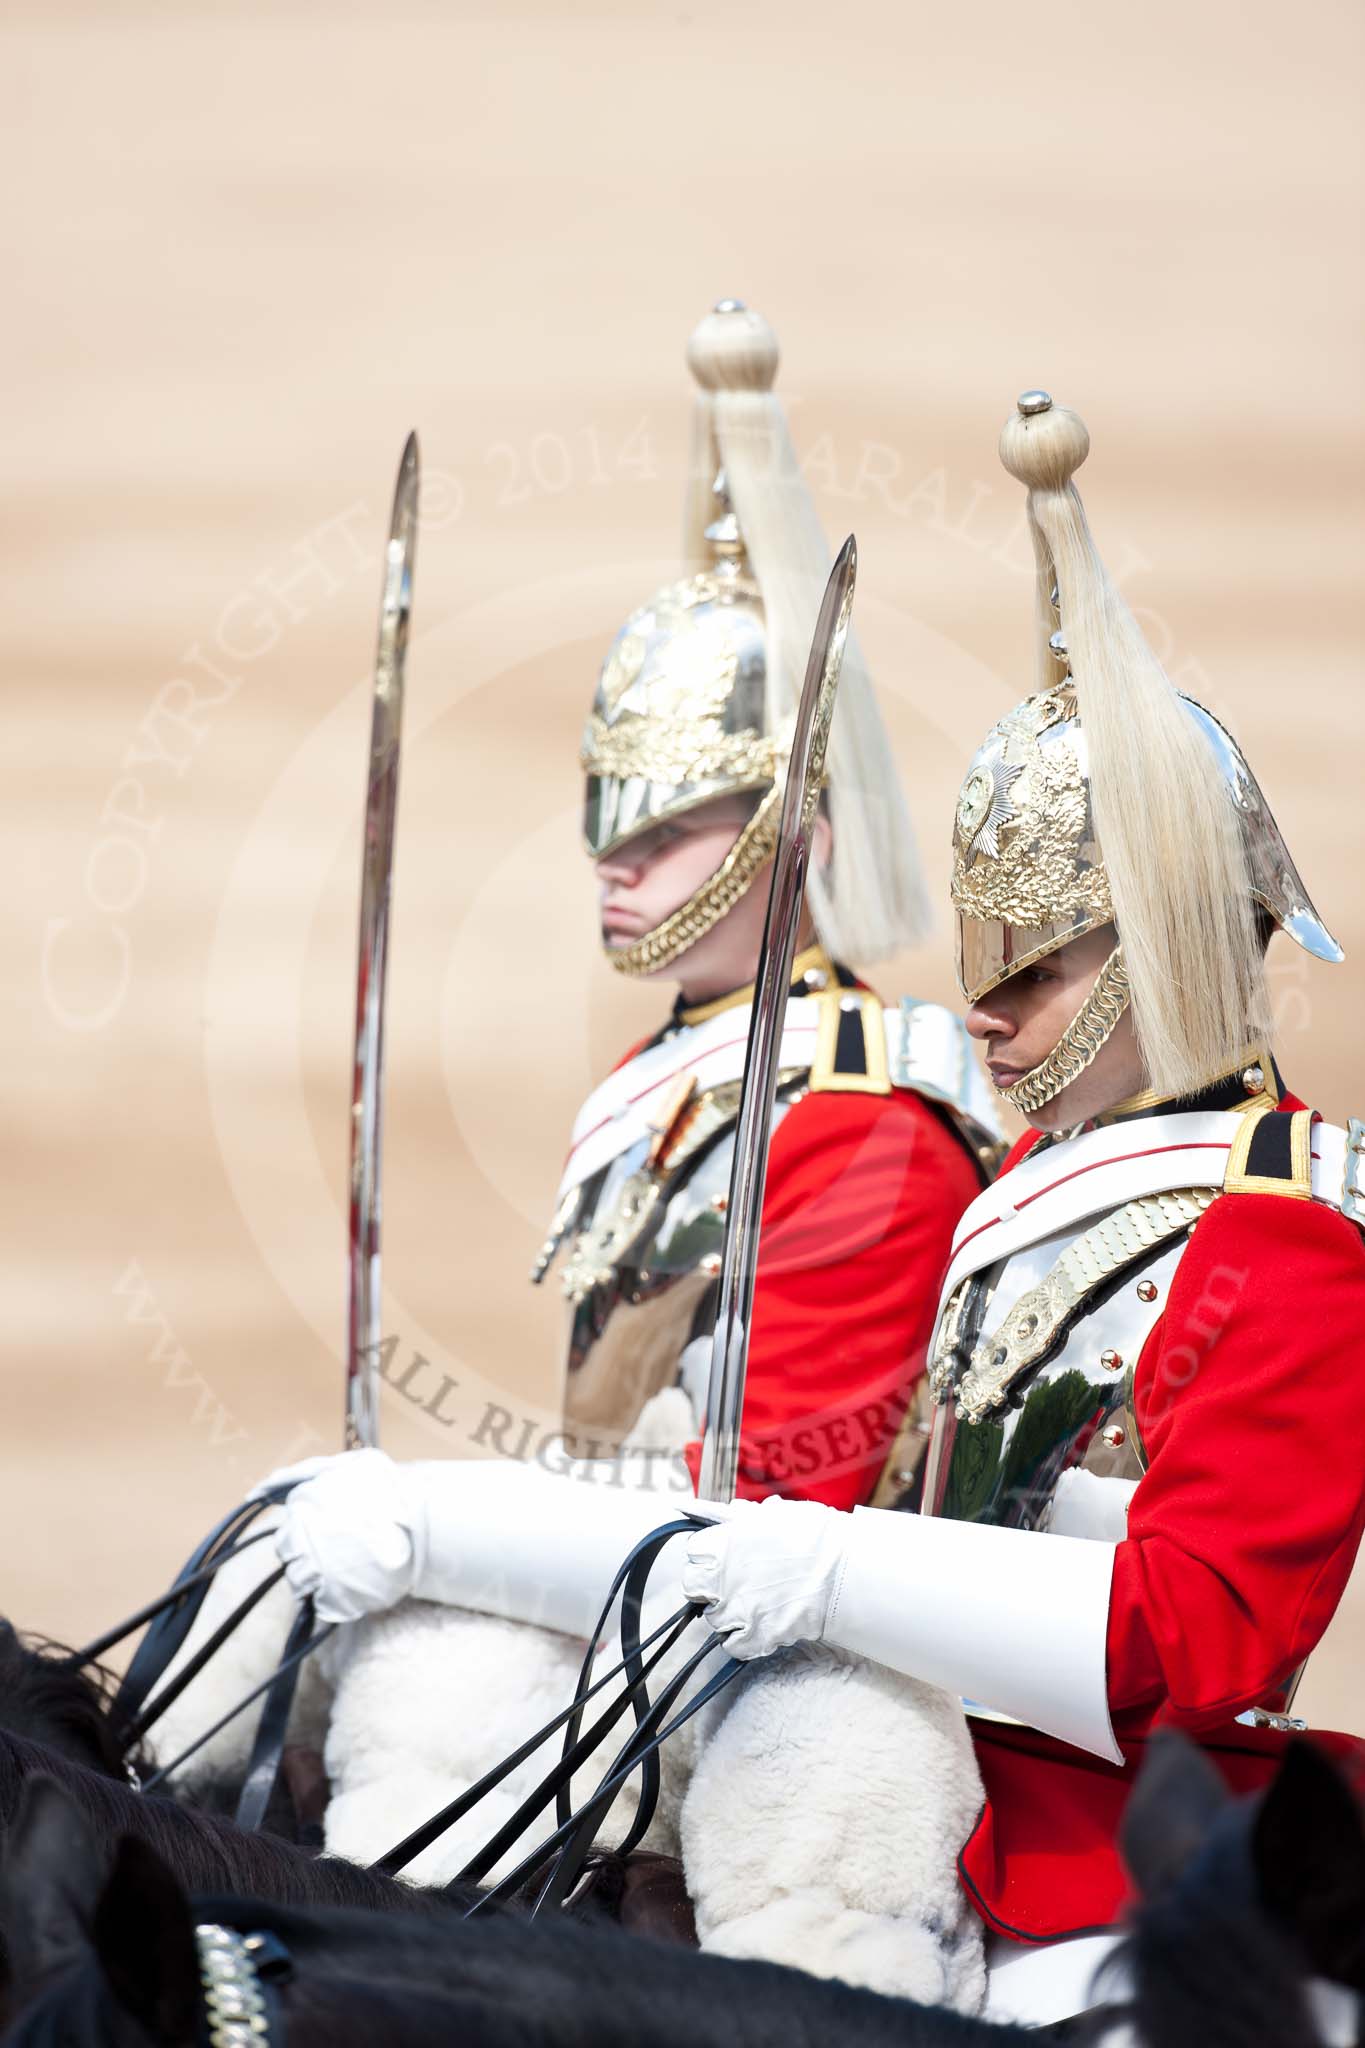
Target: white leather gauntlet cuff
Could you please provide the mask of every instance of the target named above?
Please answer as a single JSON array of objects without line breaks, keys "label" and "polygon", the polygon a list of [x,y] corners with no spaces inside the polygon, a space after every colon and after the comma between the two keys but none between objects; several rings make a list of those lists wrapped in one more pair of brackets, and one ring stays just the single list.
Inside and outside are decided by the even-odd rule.
[{"label": "white leather gauntlet cuff", "polygon": [[[408,1468],[414,1555],[414,1596],[464,1607],[585,1637],[595,1626],[613,1578],[632,1547],[653,1529],[699,1506],[688,1493],[640,1491],[619,1463],[581,1464],[566,1476],[500,1460],[424,1462]],[[651,1598],[682,1604],[680,1573],[685,1538],[677,1538],[656,1563],[650,1582]]]},{"label": "white leather gauntlet cuff", "polygon": [[1106,1685],[1106,1639],[1114,1544],[860,1507],[850,1517],[844,1564],[826,1619],[824,1640],[1020,1721],[1115,1763],[1124,1761],[1112,1731]]}]

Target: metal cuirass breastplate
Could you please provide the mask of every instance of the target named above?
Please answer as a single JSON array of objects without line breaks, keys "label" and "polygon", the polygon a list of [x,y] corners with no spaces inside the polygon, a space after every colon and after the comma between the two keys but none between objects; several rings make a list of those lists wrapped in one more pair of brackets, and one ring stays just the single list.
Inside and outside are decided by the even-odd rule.
[{"label": "metal cuirass breastplate", "polygon": [[1126,1205],[1109,1216],[1028,1247],[963,1282],[946,1305],[931,1354],[928,1387],[933,1409],[921,1498],[903,1503],[950,1518],[1118,1541],[1125,1535],[1127,1505],[1147,1463],[1133,1408],[1133,1382],[1138,1356],[1164,1310],[1189,1229],[1213,1197],[1209,1189],[1191,1189]]},{"label": "metal cuirass breastplate", "polygon": [[[651,1157],[654,1146],[647,1138],[628,1148],[582,1186],[567,1217],[559,1217],[543,1263],[565,1248],[559,1276],[569,1305],[569,1338],[564,1399],[565,1435],[571,1454],[587,1456],[609,1453],[634,1431],[647,1404],[668,1389],[681,1387],[689,1402],[694,1435],[701,1422],[716,1287],[723,1248],[739,1089],[736,1083],[714,1088],[700,1099],[681,1142],[662,1164]],[[802,1091],[804,1076],[787,1082],[773,1112],[774,1130]]]}]

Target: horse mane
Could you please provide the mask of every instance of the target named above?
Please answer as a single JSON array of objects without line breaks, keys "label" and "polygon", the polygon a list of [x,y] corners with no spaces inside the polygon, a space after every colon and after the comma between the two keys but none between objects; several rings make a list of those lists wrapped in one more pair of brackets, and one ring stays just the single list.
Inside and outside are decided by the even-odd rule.
[{"label": "horse mane", "polygon": [[0,1831],[8,1829],[16,1815],[24,1779],[41,1772],[57,1780],[84,1814],[104,1848],[110,1852],[121,1835],[134,1835],[152,1847],[188,1892],[246,1894],[302,1906],[364,1907],[387,1913],[429,1914],[450,1911],[451,1902],[441,1892],[414,1887],[340,1859],[314,1855],[276,1837],[245,1832],[223,1817],[180,1806],[170,1799],[143,1793],[8,1730],[0,1729]]},{"label": "horse mane", "polygon": [[[105,1777],[126,1782],[125,1751],[107,1714],[118,1681],[103,1665],[80,1663],[76,1652],[44,1636],[17,1633],[10,1622],[0,1619],[0,1711],[3,1727]],[[138,1770],[150,1761],[135,1751],[126,1754],[126,1761]]]}]

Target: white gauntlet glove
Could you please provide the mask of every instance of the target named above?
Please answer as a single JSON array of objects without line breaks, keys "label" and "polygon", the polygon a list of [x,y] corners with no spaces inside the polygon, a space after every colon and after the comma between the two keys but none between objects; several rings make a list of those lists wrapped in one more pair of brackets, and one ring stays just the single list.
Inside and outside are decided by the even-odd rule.
[{"label": "white gauntlet glove", "polygon": [[[565,1475],[502,1460],[396,1462],[377,1450],[359,1450],[282,1469],[254,1492],[295,1481],[281,1512],[275,1545],[296,1595],[313,1597],[319,1620],[352,1621],[412,1597],[461,1606],[582,1636],[592,1631],[617,1568],[638,1541],[684,1512],[720,1513],[675,1492],[644,1491],[619,1464],[581,1464]],[[657,1564],[650,1587],[681,1605],[679,1537]]]},{"label": "white gauntlet glove", "polygon": [[398,1465],[379,1450],[360,1449],[329,1458],[312,1459],[272,1474],[251,1497],[294,1479],[276,1535],[276,1549],[297,1598],[313,1597],[319,1621],[350,1622],[392,1606],[413,1592],[419,1559],[417,1534],[424,1517],[408,1477],[412,1468]]},{"label": "white gauntlet glove", "polygon": [[685,1596],[704,1604],[711,1627],[725,1636],[727,1650],[742,1661],[759,1658],[798,1642],[823,1640],[829,1611],[844,1565],[848,1516],[821,1504],[770,1497],[762,1502],[736,1502],[728,1509],[725,1523],[698,1530],[687,1538],[681,1581]]},{"label": "white gauntlet glove", "polygon": [[851,1513],[774,1497],[759,1504],[736,1503],[722,1524],[689,1535],[681,1582],[687,1596],[705,1603],[709,1622],[736,1657],[750,1660],[804,1640],[853,1653],[1017,1719],[1115,1762],[1123,1761],[1110,1725],[1106,1685],[1106,1633],[1114,1544],[860,1507]]}]

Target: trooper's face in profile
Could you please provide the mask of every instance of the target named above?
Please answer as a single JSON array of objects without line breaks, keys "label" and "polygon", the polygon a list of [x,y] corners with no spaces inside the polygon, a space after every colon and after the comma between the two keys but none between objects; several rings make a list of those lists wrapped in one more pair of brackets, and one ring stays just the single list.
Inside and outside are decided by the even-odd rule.
[{"label": "trooper's face in profile", "polygon": [[[1013,1086],[1050,1054],[1087,999],[1099,973],[1118,939],[1111,923],[1082,936],[1013,975],[972,1005],[967,1014],[967,1029],[985,1048],[987,1070],[1001,1091]],[[1145,1078],[1133,1035],[1131,1011],[1126,1010],[1090,1066],[1048,1103],[1028,1115],[1029,1122],[1041,1130],[1067,1129],[1122,1102],[1145,1087]]]},{"label": "trooper's face in profile", "polygon": [[[632,944],[686,903],[720,866],[758,804],[758,795],[728,795],[698,806],[635,835],[596,863],[602,938],[607,950]],[[754,979],[766,910],[770,869],[765,866],[729,913],[661,975],[678,982],[685,1001],[699,1003],[739,988]],[[812,855],[817,862],[827,857],[830,829],[821,817],[813,834]]]}]

